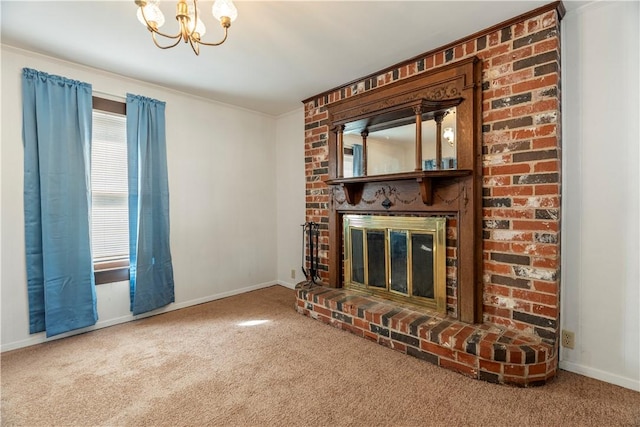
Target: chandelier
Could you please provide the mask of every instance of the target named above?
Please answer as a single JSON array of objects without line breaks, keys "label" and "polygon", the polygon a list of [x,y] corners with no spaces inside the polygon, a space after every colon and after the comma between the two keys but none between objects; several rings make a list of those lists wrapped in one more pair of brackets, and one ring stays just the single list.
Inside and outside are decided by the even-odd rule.
[{"label": "chandelier", "polygon": [[454,146],[454,142],[455,134],[452,127],[448,127],[444,129],[443,136],[448,142],[452,148]]},{"label": "chandelier", "polygon": [[[138,7],[137,14],[138,19],[151,33],[154,44],[161,49],[166,49],[174,47],[181,41],[188,42],[196,55],[199,55],[199,45],[218,46],[226,41],[230,25],[237,17],[237,9],[231,0],[215,0],[212,9],[212,14],[220,23],[224,30],[224,36],[220,41],[213,43],[204,42],[201,38],[205,35],[206,29],[200,18],[200,11],[196,0],[178,0],[176,6],[176,19],[180,26],[178,34],[172,35],[164,33],[158,29],[165,23],[165,17],[158,6],[159,0],[134,0]],[[161,36],[169,41],[167,45],[159,44],[157,36]]]}]

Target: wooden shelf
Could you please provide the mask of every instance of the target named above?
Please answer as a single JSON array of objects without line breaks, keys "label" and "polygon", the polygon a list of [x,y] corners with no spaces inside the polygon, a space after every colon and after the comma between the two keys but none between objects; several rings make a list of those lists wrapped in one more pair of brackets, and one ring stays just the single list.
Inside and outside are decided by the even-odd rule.
[{"label": "wooden shelf", "polygon": [[441,180],[472,175],[473,171],[470,169],[450,169],[446,170],[427,170],[392,174],[342,178],[337,178],[324,181],[329,185],[339,185],[343,187],[346,199],[349,204],[354,205],[358,203],[364,187],[364,184],[372,182],[397,181],[415,180],[418,183],[423,203],[427,205],[431,205],[433,201],[433,181]]}]

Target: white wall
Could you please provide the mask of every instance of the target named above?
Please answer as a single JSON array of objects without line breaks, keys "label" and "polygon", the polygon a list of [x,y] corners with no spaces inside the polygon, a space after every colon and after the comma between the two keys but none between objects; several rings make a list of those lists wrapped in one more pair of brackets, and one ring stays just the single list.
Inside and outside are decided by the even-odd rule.
[{"label": "white wall", "polygon": [[[302,107],[290,113],[278,117],[276,123],[277,193],[277,246],[278,260],[277,275],[278,283],[291,287],[305,278],[301,270],[302,258],[302,230],[301,226],[305,221],[305,201],[304,124],[304,111]],[[295,277],[290,276],[293,269]]]},{"label": "white wall", "polygon": [[[174,268],[176,302],[161,311],[174,309],[273,284],[277,275],[277,224],[287,227],[285,219],[276,220],[276,146],[276,118],[209,101],[97,70],[2,46],[1,173],[1,319],[1,343],[3,351],[44,341],[44,334],[29,335],[24,245],[23,198],[23,167],[21,87],[21,68],[27,67],[92,83],[94,90],[124,97],[127,92],[138,94],[166,101],[167,147],[170,192],[171,244]],[[99,321],[92,329],[134,319],[129,312],[127,282],[97,286]],[[292,138],[283,131],[287,145],[292,143]],[[296,159],[295,168],[304,167],[301,159]],[[289,255],[288,243],[283,243],[283,253]],[[295,117],[302,127],[302,117]],[[304,180],[300,184],[304,195]]]},{"label": "white wall", "polygon": [[402,141],[391,141],[378,139],[370,136],[367,139],[367,174],[372,175],[379,175],[391,173],[407,172],[415,170],[415,141],[406,142]]},{"label": "white wall", "polygon": [[640,391],[640,359],[639,198],[639,140],[639,102],[640,2],[595,2],[568,12],[562,23],[563,183],[561,322],[563,328],[576,333],[576,349],[561,349],[561,368]]}]

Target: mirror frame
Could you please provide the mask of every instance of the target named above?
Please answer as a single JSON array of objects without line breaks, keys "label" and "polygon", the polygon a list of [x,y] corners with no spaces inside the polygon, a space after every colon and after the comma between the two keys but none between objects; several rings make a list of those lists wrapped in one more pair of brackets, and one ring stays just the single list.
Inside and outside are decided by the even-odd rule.
[{"label": "mirror frame", "polygon": [[414,171],[424,171],[422,155],[423,144],[422,137],[422,122],[432,120],[436,121],[436,155],[435,160],[436,170],[441,169],[442,159],[442,121],[450,108],[456,107],[464,101],[462,97],[457,98],[435,101],[424,98],[393,105],[370,114],[367,113],[347,119],[335,121],[332,131],[337,142],[337,165],[336,178],[344,178],[344,133],[354,131],[361,133],[363,144],[363,176],[372,176],[367,173],[367,138],[371,133],[396,127],[413,124],[415,128],[414,146],[415,154],[415,166]]},{"label": "mirror frame", "polygon": [[[328,239],[329,279],[333,286],[341,287],[343,282],[342,250],[343,246],[342,215],[353,213],[373,215],[399,215],[420,216],[449,215],[456,219],[457,285],[457,315],[460,320],[470,323],[482,322],[482,69],[481,60],[475,56],[455,61],[418,74],[386,84],[376,81],[369,90],[351,96],[351,91],[337,91],[328,97],[327,111],[328,143],[328,191],[331,195],[328,205],[318,207],[329,211],[326,235]],[[413,107],[426,108],[430,111],[442,110],[448,105],[455,105],[457,118],[456,141],[457,169],[441,170],[423,170],[385,175],[344,178],[339,160],[339,130],[349,122]],[[356,85],[346,88],[357,91]]]}]

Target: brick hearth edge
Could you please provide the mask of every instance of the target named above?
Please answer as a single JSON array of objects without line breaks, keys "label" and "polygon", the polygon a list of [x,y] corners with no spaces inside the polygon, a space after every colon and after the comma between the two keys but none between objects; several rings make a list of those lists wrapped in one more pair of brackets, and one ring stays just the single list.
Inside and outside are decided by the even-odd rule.
[{"label": "brick hearth edge", "polygon": [[540,337],[525,334],[487,323],[471,325],[427,311],[399,305],[376,297],[362,295],[353,291],[318,286],[311,289],[296,289],[296,310],[300,313],[390,348],[471,377],[495,383],[523,386],[536,386],[545,384],[556,375],[557,361],[554,352],[554,347],[542,341]]}]

